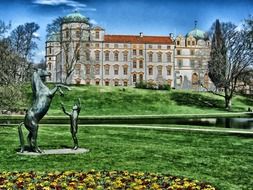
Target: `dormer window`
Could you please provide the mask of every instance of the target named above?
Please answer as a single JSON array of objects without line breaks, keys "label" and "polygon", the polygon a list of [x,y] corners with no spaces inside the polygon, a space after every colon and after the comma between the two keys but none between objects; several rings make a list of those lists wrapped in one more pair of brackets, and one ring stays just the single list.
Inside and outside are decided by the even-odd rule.
[{"label": "dormer window", "polygon": [[177,44],[178,45],[180,45],[180,41],[178,39]]}]

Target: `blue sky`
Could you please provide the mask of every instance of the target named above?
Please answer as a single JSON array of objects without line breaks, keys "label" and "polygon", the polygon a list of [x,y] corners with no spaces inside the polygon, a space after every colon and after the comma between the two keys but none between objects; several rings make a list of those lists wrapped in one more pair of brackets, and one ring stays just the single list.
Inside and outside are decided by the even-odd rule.
[{"label": "blue sky", "polygon": [[39,61],[44,55],[46,29],[46,25],[59,16],[64,16],[78,9],[84,15],[90,18],[92,23],[96,24],[105,28],[107,34],[137,34],[142,31],[146,35],[167,35],[171,33],[184,35],[194,28],[194,20],[198,21],[197,28],[207,31],[211,25],[217,18],[224,22],[230,21],[237,25],[250,15],[253,15],[253,0],[179,0],[0,0],[0,20],[7,22],[11,21],[13,28],[26,22],[35,22],[40,25],[40,29],[38,33],[40,40],[38,43],[39,47],[36,51],[35,61]]}]

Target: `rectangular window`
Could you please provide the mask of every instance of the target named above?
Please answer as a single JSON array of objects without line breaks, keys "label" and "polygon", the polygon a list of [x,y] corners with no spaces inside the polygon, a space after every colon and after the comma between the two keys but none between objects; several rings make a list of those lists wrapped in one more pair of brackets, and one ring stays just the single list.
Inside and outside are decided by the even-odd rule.
[{"label": "rectangular window", "polygon": [[106,67],[105,68],[105,75],[109,75],[109,66],[108,66]]},{"label": "rectangular window", "polygon": [[99,48],[99,43],[96,43],[95,46],[97,48]]},{"label": "rectangular window", "polygon": [[153,67],[149,67],[148,70],[149,75],[153,75]]},{"label": "rectangular window", "polygon": [[139,50],[139,55],[143,56],[141,55],[143,55],[143,50]]},{"label": "rectangular window", "polygon": [[162,74],[162,67],[158,67],[158,75],[161,76]]},{"label": "rectangular window", "polygon": [[88,66],[86,66],[86,74],[89,75],[90,73],[90,67]]},{"label": "rectangular window", "polygon": [[171,62],[171,53],[168,53],[167,56],[167,62]]},{"label": "rectangular window", "polygon": [[109,44],[105,44],[105,47],[108,48],[109,48]]},{"label": "rectangular window", "polygon": [[137,68],[137,64],[135,59],[133,62],[133,68]]},{"label": "rectangular window", "polygon": [[172,67],[170,66],[168,66],[167,69],[167,75],[171,75],[171,71]]},{"label": "rectangular window", "polygon": [[152,45],[147,46],[151,49],[152,49]]},{"label": "rectangular window", "polygon": [[180,69],[183,65],[183,62],[180,58],[180,60],[178,60],[178,66]]},{"label": "rectangular window", "polygon": [[90,53],[88,52],[86,52],[86,61],[90,61]]},{"label": "rectangular window", "polygon": [[195,41],[192,41],[192,46],[196,45],[195,44]]},{"label": "rectangular window", "polygon": [[95,75],[99,75],[100,73],[100,68],[101,67],[97,66],[95,68]]},{"label": "rectangular window", "polygon": [[100,34],[99,31],[96,31],[95,36],[96,39],[99,39],[100,38]]},{"label": "rectangular window", "polygon": [[114,75],[118,75],[118,70],[119,72],[118,68],[114,68]]},{"label": "rectangular window", "polygon": [[52,48],[50,46],[49,50],[49,54],[52,54]]},{"label": "rectangular window", "polygon": [[190,46],[191,45],[189,40],[188,42],[187,40],[187,45]]},{"label": "rectangular window", "polygon": [[95,55],[95,61],[99,61],[100,60],[100,56],[99,52],[96,52]]},{"label": "rectangular window", "polygon": [[167,46],[167,49],[171,49],[171,46]]},{"label": "rectangular window", "polygon": [[115,52],[114,55],[114,61],[119,61],[119,56],[118,52]]},{"label": "rectangular window", "polygon": [[177,55],[181,55],[181,50],[177,50]]},{"label": "rectangular window", "polygon": [[153,55],[150,53],[148,56],[148,60],[149,62],[153,62]]},{"label": "rectangular window", "polygon": [[127,75],[128,71],[128,68],[126,67],[124,67],[123,70],[124,75]]},{"label": "rectangular window", "polygon": [[123,56],[124,61],[128,61],[128,54],[126,53],[124,53],[124,58]]},{"label": "rectangular window", "polygon": [[135,48],[133,51],[133,55],[136,56],[137,54],[137,52]]},{"label": "rectangular window", "polygon": [[79,61],[80,59],[80,49],[78,49],[76,53],[76,60]]},{"label": "rectangular window", "polygon": [[82,31],[78,30],[76,32],[76,38],[80,38],[81,36],[81,32]]},{"label": "rectangular window", "polygon": [[106,52],[105,55],[105,61],[109,61],[109,52]]},{"label": "rectangular window", "polygon": [[158,55],[158,62],[162,62],[162,54],[160,52]]},{"label": "rectangular window", "polygon": [[190,64],[191,68],[195,68],[195,61],[194,60],[190,60]]},{"label": "rectangular window", "polygon": [[142,69],[143,67],[143,60],[139,60],[139,68]]},{"label": "rectangular window", "polygon": [[177,45],[179,46],[180,45],[180,41],[177,41]]}]

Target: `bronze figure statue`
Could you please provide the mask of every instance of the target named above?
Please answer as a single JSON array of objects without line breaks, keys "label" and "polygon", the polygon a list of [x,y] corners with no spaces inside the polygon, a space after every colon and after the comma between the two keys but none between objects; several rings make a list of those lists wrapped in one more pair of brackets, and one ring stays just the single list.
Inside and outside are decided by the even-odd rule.
[{"label": "bronze figure statue", "polygon": [[54,88],[50,90],[42,81],[41,78],[51,75],[46,71],[41,69],[36,69],[32,76],[32,82],[33,100],[32,107],[27,111],[23,122],[18,127],[20,143],[21,144],[21,148],[20,152],[22,153],[23,152],[25,147],[24,144],[24,139],[21,126],[24,125],[29,132],[28,137],[27,135],[27,140],[31,150],[35,152],[42,153],[41,149],[38,147],[37,142],[37,138],[39,125],[38,125],[40,121],[44,116],[47,112],[50,106],[52,100],[57,91],[59,91],[62,97],[64,95],[63,90],[62,92],[61,87],[70,90],[70,88],[66,86],[61,84],[57,84]]},{"label": "bronze figure statue", "polygon": [[70,117],[70,123],[71,127],[70,129],[74,143],[74,147],[73,148],[74,150],[78,149],[78,140],[76,136],[78,129],[78,118],[81,108],[80,97],[78,100],[78,103],[74,104],[73,108],[72,106],[72,111],[71,113],[67,112],[66,111],[64,107],[64,105],[62,102],[61,105],[62,109],[64,113]]}]

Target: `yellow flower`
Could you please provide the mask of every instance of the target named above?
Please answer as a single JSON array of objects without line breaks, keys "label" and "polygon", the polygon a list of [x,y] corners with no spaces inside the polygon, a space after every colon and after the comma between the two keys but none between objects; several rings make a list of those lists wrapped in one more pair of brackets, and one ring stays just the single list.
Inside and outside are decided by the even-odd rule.
[{"label": "yellow flower", "polygon": [[151,189],[158,190],[156,189],[160,189],[160,187],[157,183],[153,183],[151,186]]}]

